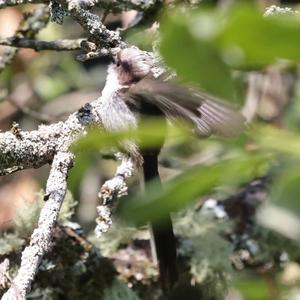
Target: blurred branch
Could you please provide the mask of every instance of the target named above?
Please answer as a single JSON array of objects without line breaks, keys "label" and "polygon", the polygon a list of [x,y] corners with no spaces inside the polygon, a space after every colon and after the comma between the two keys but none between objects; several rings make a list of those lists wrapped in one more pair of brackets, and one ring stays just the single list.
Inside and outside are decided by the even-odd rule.
[{"label": "blurred branch", "polygon": [[[24,19],[21,23],[15,35],[20,38],[34,38],[39,31],[47,25],[49,19],[48,8],[46,7],[42,7],[37,9],[33,12],[29,14],[25,15]],[[7,48],[4,52],[0,57],[0,72],[9,64],[10,64],[17,53],[18,49],[16,48]],[[1,8],[1,1],[0,6]]]},{"label": "blurred branch", "polygon": [[58,152],[54,157],[51,169],[47,183],[46,192],[47,200],[41,212],[38,224],[38,228],[35,229],[31,237],[30,244],[24,250],[22,254],[21,265],[17,275],[13,281],[13,285],[9,289],[3,296],[1,300],[16,299],[25,299],[26,293],[30,290],[33,279],[38,270],[39,265],[43,256],[52,246],[52,232],[57,220],[61,206],[65,196],[67,184],[67,177],[68,171],[72,165],[73,157],[69,152]]},{"label": "blurred branch", "polygon": [[252,121],[256,114],[260,99],[261,99],[261,89],[259,89],[259,85],[263,78],[263,75],[258,73],[253,72],[249,74],[248,81],[248,85],[245,103],[242,112],[247,121],[248,122]]},{"label": "blurred branch", "polygon": [[12,6],[16,6],[26,4],[38,4],[47,3],[50,1],[42,0],[0,0],[0,9],[1,9]]},{"label": "blurred branch", "polygon": [[30,116],[32,118],[45,123],[49,123],[54,121],[55,119],[55,118],[49,115],[35,111],[31,109],[25,105],[21,105],[12,97],[7,97],[8,102],[10,103],[16,108],[26,115]]},{"label": "blurred branch", "polygon": [[252,121],[257,115],[263,119],[279,124],[283,115],[291,101],[294,93],[296,83],[297,75],[293,70],[282,70],[275,66],[274,67],[270,67],[263,72],[253,72],[248,75],[248,85],[245,104],[243,110],[243,114],[248,122]]},{"label": "blurred branch", "polygon": [[41,41],[32,39],[24,38],[13,37],[5,39],[0,39],[0,45],[21,48],[28,48],[33,49],[37,51],[45,50],[64,51],[80,50],[81,49],[80,44],[81,43],[83,39],[77,39],[71,40],[67,39],[51,41]]}]

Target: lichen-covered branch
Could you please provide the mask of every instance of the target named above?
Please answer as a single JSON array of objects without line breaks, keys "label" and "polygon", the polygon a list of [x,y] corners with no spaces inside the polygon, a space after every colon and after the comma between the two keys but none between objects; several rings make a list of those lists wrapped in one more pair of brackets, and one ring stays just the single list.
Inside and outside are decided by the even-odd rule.
[{"label": "lichen-covered branch", "polygon": [[54,157],[46,188],[47,200],[41,212],[37,228],[34,231],[31,237],[30,244],[23,250],[21,265],[17,275],[14,279],[12,285],[2,298],[2,300],[25,299],[26,293],[30,290],[32,282],[37,271],[41,260],[44,254],[51,248],[52,240],[52,231],[57,220],[62,203],[64,199],[67,187],[67,177],[68,171],[72,165],[73,157],[71,153],[67,152],[58,152]]},{"label": "lichen-covered branch", "polygon": [[0,39],[0,45],[21,48],[28,48],[36,50],[34,51],[48,50],[61,51],[65,51],[80,50],[81,48],[80,43],[81,45],[82,39],[77,39],[71,40],[67,39],[51,41],[41,41],[32,39],[24,38],[12,37],[10,38],[4,39]]},{"label": "lichen-covered branch", "polygon": [[[155,5],[162,3],[162,0],[120,0],[116,1],[106,0],[82,0],[78,1],[81,6],[87,8],[91,8],[95,6],[103,9],[107,9],[111,12],[117,13],[121,11],[134,9],[141,11],[145,11],[154,6]],[[0,0],[0,9],[12,6],[16,6],[26,4],[49,4],[50,0]]]},{"label": "lichen-covered branch", "polygon": [[112,223],[112,213],[114,208],[113,197],[119,198],[127,194],[127,187],[126,180],[132,176],[134,171],[134,164],[131,159],[127,156],[122,154],[118,154],[117,157],[121,162],[121,163],[117,169],[113,178],[105,182],[102,186],[99,193],[99,198],[102,203],[97,208],[98,218],[96,219],[97,225],[95,229],[95,234],[99,237],[109,229]]},{"label": "lichen-covered branch", "polygon": [[115,31],[109,30],[103,25],[100,18],[96,15],[83,8],[79,1],[73,0],[58,0],[62,7],[68,11],[73,19],[79,23],[82,27],[89,35],[90,39],[100,48],[104,48],[125,47],[126,45],[121,39],[119,33]]},{"label": "lichen-covered branch", "polygon": [[264,16],[269,17],[267,16],[282,14],[293,14],[298,13],[298,11],[293,9],[289,7],[282,7],[275,5],[271,5],[265,9]]},{"label": "lichen-covered branch", "polygon": [[[16,37],[21,38],[29,38],[33,39],[39,31],[47,25],[49,19],[48,8],[46,7],[40,7],[33,12],[25,16],[18,29],[16,33]],[[0,57],[0,72],[9,64],[11,63],[18,50],[17,48],[7,48],[4,52]],[[1,0],[0,1],[0,9],[1,7]]]},{"label": "lichen-covered branch", "polygon": [[97,111],[101,102],[99,98],[90,104],[87,104],[78,111],[70,116],[65,122],[60,122],[50,125],[40,125],[38,129],[30,132],[22,131],[14,126],[11,131],[0,133],[0,176],[6,174],[8,169],[14,168],[18,169],[37,168],[47,163],[51,163],[56,153],[61,152],[68,151],[70,146],[84,131],[86,125],[101,125],[101,120]]},{"label": "lichen-covered branch", "polygon": [[[83,1],[71,0],[58,0],[52,3],[58,3],[63,9],[67,11],[74,20],[79,23],[88,35],[90,40],[96,45],[96,49],[88,53],[84,56],[79,57],[80,60],[84,60],[100,56],[101,55],[108,55],[112,54],[115,48],[125,48],[127,44],[122,41],[120,36],[117,31],[108,30],[97,15],[90,12],[89,9],[94,6],[98,6],[112,12],[133,9],[146,10],[153,6],[161,3],[161,1],[146,1],[142,0],[138,1],[107,1],[87,0]],[[59,51],[80,49],[80,40],[75,40],[74,42],[66,40],[49,42],[31,40],[34,36],[25,34],[19,34],[15,37],[10,39],[1,40],[0,44],[16,47],[31,48],[37,51],[44,50],[54,50]],[[49,2],[45,0],[16,0],[2,1],[0,0],[0,8],[28,3],[43,3],[48,4]],[[9,63],[11,62],[18,49],[10,48],[3,58],[2,69]],[[1,69],[1,60],[0,62],[0,71]],[[22,33],[24,30],[19,31]]]}]

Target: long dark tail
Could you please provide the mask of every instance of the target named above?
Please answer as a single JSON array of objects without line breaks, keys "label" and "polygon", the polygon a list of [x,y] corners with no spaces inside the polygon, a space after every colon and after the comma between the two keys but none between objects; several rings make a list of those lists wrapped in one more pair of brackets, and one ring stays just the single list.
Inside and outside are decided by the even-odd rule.
[{"label": "long dark tail", "polygon": [[[172,221],[170,215],[167,215],[164,219],[158,223],[151,223],[152,236],[155,248],[155,250],[159,266],[160,280],[162,288],[165,293],[169,291],[173,286],[178,279],[177,264],[176,242],[173,230]],[[147,183],[155,178],[161,183],[159,174],[158,169],[158,157],[159,151],[151,150],[143,153],[143,157],[144,161],[143,168],[145,183],[145,188],[147,193]]]}]

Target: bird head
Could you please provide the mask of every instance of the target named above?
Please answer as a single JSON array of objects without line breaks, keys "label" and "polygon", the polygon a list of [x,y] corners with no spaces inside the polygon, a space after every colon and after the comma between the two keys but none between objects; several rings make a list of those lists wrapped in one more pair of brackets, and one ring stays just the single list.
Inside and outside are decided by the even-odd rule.
[{"label": "bird head", "polygon": [[131,48],[122,49],[115,55],[114,60],[115,62],[114,67],[118,75],[118,79],[121,85],[127,85],[136,83],[151,73],[151,69],[153,65],[153,59],[149,53],[138,49],[134,47],[129,47]]}]

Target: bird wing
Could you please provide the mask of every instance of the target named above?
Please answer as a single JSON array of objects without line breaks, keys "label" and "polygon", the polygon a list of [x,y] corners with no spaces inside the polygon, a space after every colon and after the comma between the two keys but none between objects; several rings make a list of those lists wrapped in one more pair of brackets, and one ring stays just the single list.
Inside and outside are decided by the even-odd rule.
[{"label": "bird wing", "polygon": [[138,98],[137,101],[145,101],[156,106],[170,119],[174,121],[181,119],[194,123],[196,133],[201,136],[209,136],[213,134],[226,137],[238,136],[244,128],[245,120],[241,113],[235,110],[229,105],[214,97],[208,95],[197,90],[189,88],[173,83],[165,82],[150,78],[144,78],[136,84],[129,88],[128,93],[131,98]]}]

